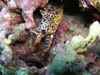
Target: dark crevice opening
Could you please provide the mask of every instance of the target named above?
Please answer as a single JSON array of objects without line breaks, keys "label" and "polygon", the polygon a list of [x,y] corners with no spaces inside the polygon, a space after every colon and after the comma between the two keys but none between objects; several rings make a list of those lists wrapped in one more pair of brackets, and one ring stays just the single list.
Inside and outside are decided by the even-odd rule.
[{"label": "dark crevice opening", "polygon": [[12,45],[14,46],[18,44],[25,44],[25,41],[20,41],[19,40],[15,41]]},{"label": "dark crevice opening", "polygon": [[45,66],[40,62],[34,59],[28,59],[26,60],[27,59],[23,60],[29,67],[36,66],[34,67],[41,68]]}]

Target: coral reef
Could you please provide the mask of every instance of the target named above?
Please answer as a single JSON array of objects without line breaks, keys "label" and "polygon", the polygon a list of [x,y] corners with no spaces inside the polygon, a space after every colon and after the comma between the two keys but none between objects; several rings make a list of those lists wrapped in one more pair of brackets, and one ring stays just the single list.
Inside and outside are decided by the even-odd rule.
[{"label": "coral reef", "polygon": [[[95,21],[93,20],[100,20],[98,19],[93,18],[95,17],[89,15],[91,19],[86,26],[85,20],[86,22],[87,14],[84,15],[80,14],[84,11],[80,11],[80,7],[75,4],[75,6],[76,10],[74,12],[74,2],[78,4],[76,1],[72,0],[68,1],[64,0],[0,0],[0,75],[67,75],[65,74],[72,75],[99,75],[100,73],[100,47],[99,49],[100,43],[100,25],[98,21],[93,22]],[[95,6],[93,6],[97,9],[99,9],[99,1],[97,1]],[[86,18],[85,19],[81,16],[86,16]],[[72,7],[73,9],[69,8]],[[83,3],[84,0],[82,0]]]}]

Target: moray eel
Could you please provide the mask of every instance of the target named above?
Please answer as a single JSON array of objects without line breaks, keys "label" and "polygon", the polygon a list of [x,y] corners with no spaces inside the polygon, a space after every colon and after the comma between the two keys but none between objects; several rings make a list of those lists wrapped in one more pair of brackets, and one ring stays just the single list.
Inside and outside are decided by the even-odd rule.
[{"label": "moray eel", "polygon": [[63,14],[63,10],[62,6],[59,7],[53,4],[49,4],[46,6],[41,10],[40,11],[40,12],[42,16],[42,18],[38,28],[38,32],[33,31],[37,36],[36,41],[33,43],[36,44],[40,43],[41,39],[44,37],[45,37],[46,47],[44,51],[45,52],[47,52],[49,49],[51,45],[56,31],[62,19]]}]

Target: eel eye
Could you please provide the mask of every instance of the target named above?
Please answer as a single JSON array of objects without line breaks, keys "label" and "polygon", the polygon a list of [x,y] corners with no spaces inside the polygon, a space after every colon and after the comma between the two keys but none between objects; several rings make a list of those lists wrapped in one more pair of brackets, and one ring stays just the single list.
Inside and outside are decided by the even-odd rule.
[{"label": "eel eye", "polygon": [[42,30],[42,34],[45,35],[45,30]]}]

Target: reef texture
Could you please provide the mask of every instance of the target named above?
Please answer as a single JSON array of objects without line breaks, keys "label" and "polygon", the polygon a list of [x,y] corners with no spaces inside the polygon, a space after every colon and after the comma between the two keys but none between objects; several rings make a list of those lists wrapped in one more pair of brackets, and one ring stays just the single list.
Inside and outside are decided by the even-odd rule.
[{"label": "reef texture", "polygon": [[[98,21],[93,22],[93,21],[90,23],[88,27],[85,27],[83,19],[80,15],[70,15],[66,13],[65,13],[64,9],[68,10],[62,6],[64,5],[58,5],[51,3],[47,0],[0,0],[0,75],[67,75],[65,74],[72,75],[100,75],[100,47],[99,49],[100,43],[100,25]],[[96,4],[95,9],[97,6],[97,10],[99,8]],[[63,0],[61,0],[62,3]],[[96,2],[99,3],[100,3],[100,2]]]}]

